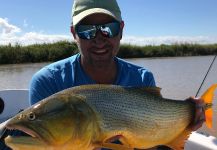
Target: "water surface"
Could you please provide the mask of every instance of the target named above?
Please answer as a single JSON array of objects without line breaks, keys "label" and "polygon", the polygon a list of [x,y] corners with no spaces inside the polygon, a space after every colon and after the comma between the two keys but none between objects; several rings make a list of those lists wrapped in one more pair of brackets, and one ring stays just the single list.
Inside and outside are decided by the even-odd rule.
[{"label": "water surface", "polygon": [[[214,56],[201,56],[199,57],[188,57],[154,58],[127,59],[131,62],[144,67],[152,71],[156,80],[157,86],[162,88],[162,95],[167,98],[182,100],[186,99],[190,96],[195,96],[200,85],[214,57]],[[7,89],[27,89],[30,81],[33,74],[41,68],[50,63],[35,63],[33,64],[27,64],[5,65],[0,65],[0,90]],[[217,59],[214,63],[212,68],[206,79],[204,84],[199,92],[199,96],[211,85],[217,82]],[[210,130],[203,126],[202,130],[210,133],[213,135],[217,136],[217,91],[215,94],[214,118],[213,123],[214,121],[214,129]]]}]

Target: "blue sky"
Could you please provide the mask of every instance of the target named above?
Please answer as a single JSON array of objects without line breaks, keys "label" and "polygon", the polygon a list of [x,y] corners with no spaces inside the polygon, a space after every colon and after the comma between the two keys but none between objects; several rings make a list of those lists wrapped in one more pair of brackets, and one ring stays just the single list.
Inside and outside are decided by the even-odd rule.
[{"label": "blue sky", "polygon": [[[175,42],[185,42],[212,43],[217,43],[217,0],[132,0],[117,0],[122,11],[122,16],[125,23],[124,35],[123,42],[130,42],[135,41],[134,44],[160,44],[164,43],[169,44]],[[29,39],[33,42],[38,40],[38,42],[48,39],[48,41],[55,41],[59,39],[70,39],[71,37],[70,31],[71,11],[73,0],[1,0],[0,9],[0,44],[17,41],[23,43]]]}]

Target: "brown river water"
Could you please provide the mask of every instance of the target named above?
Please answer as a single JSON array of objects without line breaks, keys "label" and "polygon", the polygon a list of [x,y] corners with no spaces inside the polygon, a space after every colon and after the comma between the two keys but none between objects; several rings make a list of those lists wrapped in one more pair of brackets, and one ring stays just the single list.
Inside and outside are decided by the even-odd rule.
[{"label": "brown river water", "polygon": [[[200,85],[214,57],[215,56],[199,56],[195,57],[176,57],[156,58],[152,58],[126,59],[133,63],[144,67],[152,71],[156,80],[157,86],[162,88],[162,93],[163,97],[173,99],[183,100],[191,96],[195,96]],[[26,64],[4,65],[0,65],[0,90],[9,89],[28,89],[29,83],[33,74],[38,70],[49,63],[35,63],[33,64]],[[200,96],[209,86],[217,82],[217,59],[213,65],[200,91],[198,95]],[[214,109],[213,125],[213,129],[207,129],[205,125],[198,131],[200,131],[213,135],[217,137],[217,92],[215,92],[214,102],[213,111]]]}]

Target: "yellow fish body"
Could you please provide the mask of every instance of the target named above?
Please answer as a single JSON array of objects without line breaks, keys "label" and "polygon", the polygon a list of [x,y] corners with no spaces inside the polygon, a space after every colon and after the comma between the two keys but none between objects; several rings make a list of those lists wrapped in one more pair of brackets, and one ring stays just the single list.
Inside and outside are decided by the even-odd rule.
[{"label": "yellow fish body", "polygon": [[[111,85],[84,85],[64,90],[49,97],[37,103],[29,108],[18,114],[7,122],[6,128],[21,130],[31,136],[19,136],[15,137],[9,136],[5,139],[6,144],[15,150],[89,150],[100,147],[108,148],[116,150],[132,150],[133,148],[144,149],[150,148],[159,145],[166,145],[175,149],[181,149],[185,140],[191,132],[189,126],[194,118],[195,106],[191,101],[181,101],[166,99],[161,96],[159,88],[134,88]],[[212,115],[211,105],[215,88],[217,87],[217,83],[208,89],[202,96],[205,102],[206,116],[206,121],[209,127],[212,121],[211,115]],[[123,145],[108,143],[108,139],[118,136]]]}]

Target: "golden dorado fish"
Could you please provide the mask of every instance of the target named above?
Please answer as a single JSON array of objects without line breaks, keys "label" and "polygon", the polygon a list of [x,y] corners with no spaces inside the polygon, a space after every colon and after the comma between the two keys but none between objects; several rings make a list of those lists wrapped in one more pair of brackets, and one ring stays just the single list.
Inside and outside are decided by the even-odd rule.
[{"label": "golden dorado fish", "polygon": [[[195,104],[188,100],[184,101],[172,100],[163,98],[160,94],[160,88],[138,88],[124,87],[112,85],[84,85],[64,90],[49,97],[39,102],[15,116],[6,123],[6,128],[21,130],[31,136],[9,136],[4,140],[8,146],[15,150],[92,150],[95,148],[108,148],[116,150],[133,150],[133,148],[141,149],[145,149],[160,145],[165,145],[178,150],[183,148],[185,141],[191,132],[189,125],[193,122],[195,110]],[[212,124],[212,111],[211,106],[217,84],[214,84],[201,96],[205,103],[206,123],[210,128]],[[118,136],[123,145],[111,143],[107,140]]]}]

